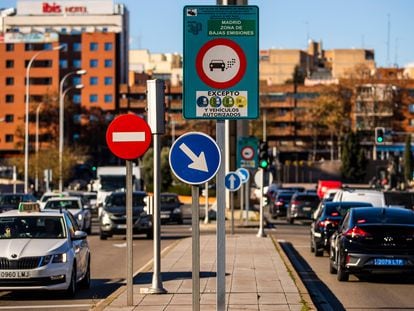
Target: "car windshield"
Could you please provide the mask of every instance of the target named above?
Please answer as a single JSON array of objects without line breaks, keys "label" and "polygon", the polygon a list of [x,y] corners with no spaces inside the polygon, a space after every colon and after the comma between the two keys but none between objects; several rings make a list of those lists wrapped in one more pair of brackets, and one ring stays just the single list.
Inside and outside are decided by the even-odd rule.
[{"label": "car windshield", "polygon": [[73,200],[50,200],[46,202],[45,209],[80,209],[80,207],[77,201]]},{"label": "car windshield", "polygon": [[163,203],[178,203],[179,201],[177,197],[175,196],[161,196],[160,200],[162,204]]},{"label": "car windshield", "polygon": [[[126,195],[127,194],[123,193],[121,194],[117,194],[108,196],[106,200],[105,205],[108,207],[118,206],[125,207],[126,205]],[[133,194],[132,206],[144,206],[146,205],[144,201],[145,196],[140,194]]]},{"label": "car windshield", "polygon": [[66,237],[64,227],[65,229],[63,218],[55,216],[17,216],[13,217],[0,217],[0,239],[16,239],[23,238],[46,239],[58,239]]}]

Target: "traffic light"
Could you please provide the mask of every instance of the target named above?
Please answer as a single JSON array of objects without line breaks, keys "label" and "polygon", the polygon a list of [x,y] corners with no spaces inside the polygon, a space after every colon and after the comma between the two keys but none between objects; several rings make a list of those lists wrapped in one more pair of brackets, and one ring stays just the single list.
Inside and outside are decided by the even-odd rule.
[{"label": "traffic light", "polygon": [[383,127],[376,127],[375,130],[375,142],[376,144],[380,144],[384,143],[385,139],[385,128]]},{"label": "traffic light", "polygon": [[258,156],[259,160],[259,167],[263,169],[267,169],[269,165],[268,142],[267,144],[267,141],[261,141],[259,145],[259,152]]}]

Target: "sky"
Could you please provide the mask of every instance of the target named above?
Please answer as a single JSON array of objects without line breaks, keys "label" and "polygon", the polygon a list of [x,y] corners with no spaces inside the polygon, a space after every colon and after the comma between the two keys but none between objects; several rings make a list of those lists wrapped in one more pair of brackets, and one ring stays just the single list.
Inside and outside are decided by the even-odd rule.
[{"label": "sky", "polygon": [[[248,5],[257,5],[259,9],[259,49],[306,49],[308,40],[322,42],[323,50],[360,48],[373,49],[377,66],[393,66],[404,67],[410,64],[414,64],[414,36],[412,32],[414,28],[414,0],[255,0],[248,0]],[[183,53],[183,18],[182,14],[184,5],[216,5],[216,0],[114,0],[115,3],[124,3],[130,12],[130,47],[136,49],[147,49],[152,53]],[[17,0],[0,0],[0,7],[16,7]]]}]

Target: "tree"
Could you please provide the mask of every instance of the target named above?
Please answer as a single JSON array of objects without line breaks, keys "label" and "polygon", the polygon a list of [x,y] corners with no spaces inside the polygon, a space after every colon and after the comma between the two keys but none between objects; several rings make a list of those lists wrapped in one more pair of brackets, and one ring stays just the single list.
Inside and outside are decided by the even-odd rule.
[{"label": "tree", "polygon": [[404,177],[406,182],[410,182],[413,178],[413,174],[412,176],[413,170],[413,158],[411,150],[411,137],[412,136],[408,135],[406,137],[404,153]]},{"label": "tree", "polygon": [[354,132],[350,132],[345,138],[343,142],[341,161],[342,161],[341,170],[342,177],[346,180],[356,182],[361,182],[366,174],[367,159],[364,152],[361,147],[359,138]]},{"label": "tree", "polygon": [[[150,148],[144,155],[142,158],[142,174],[146,191],[152,192],[153,190],[154,175],[153,174],[154,169],[153,160],[154,155],[153,148]],[[161,161],[160,165],[161,175],[161,192],[165,192],[168,191],[173,182],[173,178],[169,164],[169,148],[163,147],[160,155]]]}]

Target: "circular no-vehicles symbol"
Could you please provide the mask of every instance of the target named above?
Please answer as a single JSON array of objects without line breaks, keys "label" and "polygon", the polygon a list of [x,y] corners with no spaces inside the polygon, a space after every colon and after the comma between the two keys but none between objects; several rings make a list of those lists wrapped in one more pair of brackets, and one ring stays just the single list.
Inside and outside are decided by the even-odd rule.
[{"label": "circular no-vehicles symbol", "polygon": [[204,83],[211,87],[221,89],[232,87],[241,81],[246,71],[247,64],[245,54],[241,47],[235,42],[229,39],[221,38],[220,38],[209,41],[203,45],[199,51],[196,58],[196,67],[198,75]]},{"label": "circular no-vehicles symbol", "polygon": [[250,146],[246,146],[241,149],[241,156],[243,160],[252,160],[255,154],[254,148]]}]

